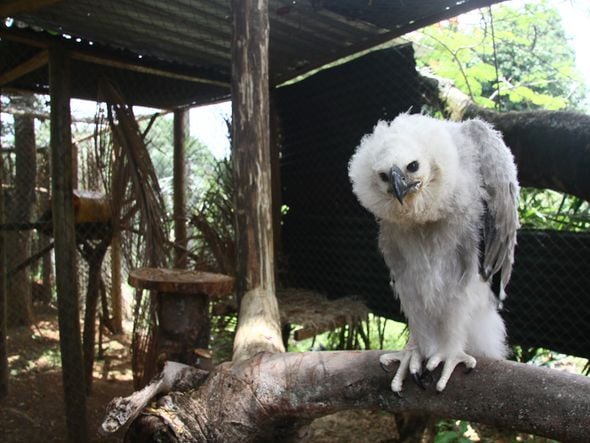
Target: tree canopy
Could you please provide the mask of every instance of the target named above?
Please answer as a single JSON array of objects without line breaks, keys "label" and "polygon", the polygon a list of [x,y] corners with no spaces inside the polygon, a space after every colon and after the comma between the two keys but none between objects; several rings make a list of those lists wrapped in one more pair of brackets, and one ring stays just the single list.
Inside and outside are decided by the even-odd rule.
[{"label": "tree canopy", "polygon": [[531,110],[535,109],[558,110],[562,109],[579,110],[583,108],[587,93],[583,78],[575,64],[575,52],[568,38],[559,12],[554,3],[544,0],[539,2],[522,4],[513,2],[479,10],[426,28],[414,34],[418,57],[418,65],[432,70],[436,75],[453,80],[457,87],[467,93],[476,104],[504,111],[511,110]]},{"label": "tree canopy", "polygon": [[[555,3],[542,0],[537,2],[509,2],[478,10],[462,16],[433,25],[413,34],[416,49],[418,66],[433,73],[437,76],[451,80],[457,88],[469,96],[476,105],[501,111],[560,110],[583,111],[587,106],[587,91],[582,74],[576,68],[575,52]],[[581,198],[546,190],[523,188],[521,192],[520,212],[521,222],[524,227],[572,230],[586,230],[590,225],[590,208],[587,202]]]}]

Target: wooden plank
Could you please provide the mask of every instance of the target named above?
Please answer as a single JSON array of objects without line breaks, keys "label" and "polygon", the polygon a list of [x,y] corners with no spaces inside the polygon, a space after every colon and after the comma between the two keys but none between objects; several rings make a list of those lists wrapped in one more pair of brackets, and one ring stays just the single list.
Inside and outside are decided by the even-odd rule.
[{"label": "wooden plank", "polygon": [[53,5],[61,2],[64,0],[14,0],[10,1],[4,2],[0,5],[0,17],[12,17],[20,14],[33,12]]},{"label": "wooden plank", "polygon": [[128,283],[135,288],[142,289],[153,290],[164,293],[200,294],[204,294],[210,297],[220,297],[228,295],[233,292],[234,278],[225,275],[191,270],[154,268],[140,268],[130,271],[128,279]]},{"label": "wooden plank", "polygon": [[236,245],[238,266],[237,291],[240,302],[239,324],[234,343],[233,361],[248,359],[259,352],[277,352],[284,351],[278,306],[275,294],[274,255],[273,237],[269,121],[269,103],[268,56],[269,34],[268,0],[232,0],[233,29],[232,46],[232,121],[233,159],[236,205]]},{"label": "wooden plank", "polygon": [[173,133],[174,137],[173,170],[173,212],[175,239],[174,241],[176,246],[175,251],[175,267],[183,269],[187,267],[188,263],[188,256],[187,252],[188,246],[186,203],[186,150],[190,127],[189,116],[189,109],[179,109],[174,111]]},{"label": "wooden plank", "polygon": [[8,71],[4,72],[0,77],[0,86],[2,86],[21,77],[42,67],[48,64],[48,50],[43,50],[38,53],[28,60],[13,68]]},{"label": "wooden plank", "polygon": [[54,219],[61,221],[54,224],[56,280],[61,357],[67,431],[67,439],[71,442],[88,442],[88,434],[86,418],[86,406],[85,383],[82,356],[78,299],[76,248],[72,179],[72,153],[70,111],[70,66],[68,54],[60,47],[54,46],[49,49],[49,67],[51,110],[50,144],[51,148],[52,198],[52,211]]},{"label": "wooden plank", "polygon": [[295,340],[298,341],[313,337],[322,333],[334,330],[338,328],[343,327],[349,324],[345,316],[340,316],[328,320],[330,321],[324,324],[319,324],[312,326],[303,327],[295,331],[293,334]]}]

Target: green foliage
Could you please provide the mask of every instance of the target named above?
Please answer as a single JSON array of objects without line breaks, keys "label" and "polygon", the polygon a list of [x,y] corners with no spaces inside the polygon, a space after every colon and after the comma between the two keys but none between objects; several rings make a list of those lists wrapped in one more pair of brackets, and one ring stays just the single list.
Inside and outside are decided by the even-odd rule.
[{"label": "green foliage", "polygon": [[[167,208],[167,212],[171,212],[172,208],[173,182],[173,115],[166,115],[155,120],[147,132],[146,143],[156,171]],[[186,178],[187,194],[187,206],[192,207],[197,205],[202,195],[214,178],[214,170],[216,162],[210,150],[199,140],[193,137],[189,137],[186,147],[185,157],[187,168]],[[144,132],[149,122],[145,121],[140,126]]]},{"label": "green foliage", "polygon": [[587,231],[590,227],[590,204],[581,198],[548,190],[541,190],[530,188],[523,188],[520,195],[519,210],[519,215],[521,222],[522,228],[541,229],[548,229],[574,231]]},{"label": "green foliage", "polygon": [[464,443],[471,442],[471,440],[463,435],[468,431],[469,422],[461,421],[454,422],[449,420],[442,421],[437,424],[437,433],[434,440],[435,443]]},{"label": "green foliage", "polygon": [[555,110],[567,108],[578,109],[582,107],[586,92],[582,76],[575,68],[575,53],[567,39],[558,10],[545,1],[521,5],[507,4],[496,5],[491,9],[481,9],[479,23],[467,23],[466,19],[451,20],[428,27],[416,34],[418,65],[423,67],[427,66],[437,75],[453,80],[458,88],[469,94],[476,104],[486,107],[497,107],[502,110],[546,109]]},{"label": "green foliage", "polygon": [[235,220],[233,198],[233,171],[231,158],[225,158],[220,160],[214,165],[212,177],[198,204],[192,207],[192,214],[190,218],[190,225],[195,228],[190,247],[196,260],[196,266],[200,269],[204,269],[229,275],[234,275],[236,269],[235,256],[235,233],[234,224]]},{"label": "green foliage", "polygon": [[[358,349],[403,349],[408,339],[408,333],[407,326],[403,323],[390,320],[369,313],[368,319],[360,325],[352,328],[348,327],[338,328],[333,331],[323,333],[314,337],[297,342],[292,339],[289,343],[289,351],[296,352],[301,352],[320,349],[325,350],[339,350],[351,348]],[[350,343],[357,346],[348,346]]]},{"label": "green foliage", "polygon": [[[450,79],[478,105],[490,108],[498,107],[501,111],[538,109],[553,110],[566,109],[580,109],[585,105],[586,91],[582,77],[575,67],[575,54],[566,36],[558,10],[547,1],[523,4],[507,3],[480,10],[479,22],[471,23],[464,17],[443,22],[426,28],[416,34],[417,58],[418,65],[432,70],[436,75]],[[588,203],[579,198],[550,191],[524,188],[521,193],[519,212],[522,226],[526,228],[582,231],[590,228],[590,210]]]}]

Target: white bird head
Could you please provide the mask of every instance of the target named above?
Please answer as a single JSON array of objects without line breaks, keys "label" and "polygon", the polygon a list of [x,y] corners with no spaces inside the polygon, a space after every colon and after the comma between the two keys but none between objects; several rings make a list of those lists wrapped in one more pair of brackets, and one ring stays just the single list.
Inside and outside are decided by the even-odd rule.
[{"label": "white bird head", "polygon": [[403,225],[436,221],[453,209],[453,199],[458,197],[456,190],[462,176],[459,166],[459,156],[455,138],[457,124],[438,120],[422,115],[402,114],[391,122],[379,121],[372,132],[363,137],[349,164],[349,176],[353,185],[353,190],[362,205],[379,218]]}]

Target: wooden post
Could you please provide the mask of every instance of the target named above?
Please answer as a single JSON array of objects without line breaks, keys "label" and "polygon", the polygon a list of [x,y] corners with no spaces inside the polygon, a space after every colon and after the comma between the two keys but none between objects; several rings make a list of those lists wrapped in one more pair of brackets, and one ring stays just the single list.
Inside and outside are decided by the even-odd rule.
[{"label": "wooden post", "polygon": [[[8,393],[8,377],[9,371],[8,367],[7,344],[7,296],[6,273],[6,264],[5,231],[1,230],[0,233],[0,398],[5,397]],[[3,158],[0,157],[0,223],[5,223],[4,193],[3,180],[4,171]]]},{"label": "wooden post", "polygon": [[234,343],[233,361],[238,361],[247,359],[259,352],[284,352],[281,334],[279,313],[275,292],[272,212],[269,113],[268,53],[269,35],[268,0],[232,0],[233,17],[232,68],[233,159],[236,202],[236,238],[238,267],[237,272],[237,291],[240,302],[239,324]]},{"label": "wooden post", "polygon": [[123,333],[123,305],[121,285],[122,285],[121,270],[121,241],[120,230],[117,228],[113,233],[110,252],[111,252],[111,295],[112,317],[112,323],[113,331],[118,334]]},{"label": "wooden post", "polygon": [[175,238],[175,267],[185,269],[188,263],[187,246],[188,248],[186,220],[186,158],[185,154],[186,150],[189,132],[189,109],[178,109],[174,111],[174,133],[173,184],[174,190],[173,203]]},{"label": "wooden post", "polygon": [[77,283],[76,250],[72,180],[73,176],[72,165],[71,119],[70,108],[70,66],[68,54],[59,46],[51,46],[50,51],[49,76],[50,81],[51,115],[50,143],[51,151],[52,193],[52,211],[55,248],[56,280],[63,382],[68,442],[88,442],[87,434],[85,384],[82,360]]},{"label": "wooden post", "polygon": [[[19,223],[26,223],[31,221],[35,200],[36,168],[35,120],[31,115],[14,115],[16,167],[13,199],[7,209],[10,222]],[[8,299],[8,321],[11,326],[27,326],[32,324],[33,320],[31,269],[27,267],[12,275],[8,282],[8,291],[11,295]],[[7,265],[10,270],[23,262],[31,255],[31,232],[15,231],[6,236],[6,249],[10,252]],[[34,105],[34,96],[30,94],[24,94],[13,99],[13,101],[31,109]]]}]

